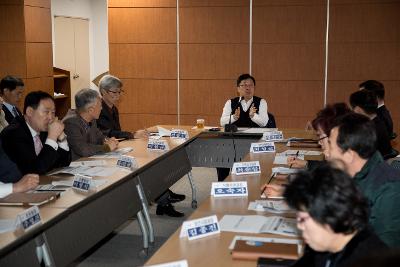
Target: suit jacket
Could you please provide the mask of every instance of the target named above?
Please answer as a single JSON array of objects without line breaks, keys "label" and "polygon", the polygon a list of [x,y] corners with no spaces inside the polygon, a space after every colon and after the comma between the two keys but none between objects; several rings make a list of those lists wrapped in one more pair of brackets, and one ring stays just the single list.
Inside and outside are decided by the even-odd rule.
[{"label": "suit jacket", "polygon": [[94,120],[90,123],[85,122],[76,112],[70,112],[63,121],[65,126],[64,130],[67,136],[68,143],[72,152],[72,158],[73,160],[77,159],[81,157],[88,157],[98,153],[107,152],[109,151],[109,147],[104,144],[105,137],[101,131],[97,127],[96,120]]},{"label": "suit jacket", "polygon": [[372,121],[374,122],[376,130],[377,138],[376,142],[377,144],[377,149],[386,160],[389,157],[386,157],[392,153],[392,148],[389,134],[388,133],[385,124],[378,115]]},{"label": "suit jacket", "polygon": [[97,119],[97,124],[98,128],[102,131],[105,136],[119,138],[133,139],[133,134],[129,132],[125,131],[122,131],[121,128],[119,120],[119,114],[118,110],[114,105],[111,109],[103,100],[102,103],[102,109],[98,121]]},{"label": "suit jacket", "polygon": [[386,127],[389,135],[391,137],[393,134],[393,123],[392,118],[389,111],[386,107],[385,104],[377,109],[377,114],[385,124]]},{"label": "suit jacket", "polygon": [[4,150],[12,161],[16,163],[20,171],[24,174],[31,173],[44,174],[55,168],[69,165],[71,161],[71,153],[59,147],[58,150],[54,150],[50,145],[45,144],[47,137],[47,132],[40,132],[40,137],[43,147],[38,156],[35,152],[34,142],[30,131],[23,117],[18,117],[15,121],[4,129],[1,134],[2,141]]},{"label": "suit jacket", "polygon": [[22,175],[15,163],[11,161],[4,150],[2,146],[1,139],[0,140],[0,182],[7,183],[13,183],[17,182],[21,179]]},{"label": "suit jacket", "polygon": [[[2,105],[2,109],[4,111],[6,122],[7,120],[8,124],[11,124],[12,123],[15,117],[13,115],[8,109],[5,105]],[[19,107],[16,107],[17,111],[17,112],[19,115],[19,117],[23,117],[22,113],[21,112],[18,108]]]}]

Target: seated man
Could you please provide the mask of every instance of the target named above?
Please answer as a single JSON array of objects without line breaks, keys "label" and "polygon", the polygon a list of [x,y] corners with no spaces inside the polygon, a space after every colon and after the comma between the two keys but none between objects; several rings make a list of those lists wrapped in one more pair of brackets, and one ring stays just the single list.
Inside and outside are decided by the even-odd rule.
[{"label": "seated man", "polygon": [[376,112],[378,117],[384,122],[390,138],[395,138],[396,135],[393,131],[393,123],[392,118],[389,111],[386,107],[385,102],[384,104],[385,90],[384,86],[381,82],[374,80],[367,80],[359,85],[359,88],[374,92],[377,98],[378,103],[378,107]]},{"label": "seated man", "polygon": [[243,74],[238,77],[237,82],[237,90],[240,96],[226,101],[220,120],[221,127],[231,122],[239,127],[265,127],[268,122],[268,118],[267,103],[264,99],[254,96],[254,92],[256,83],[254,77],[248,74]]},{"label": "seated man", "polygon": [[8,123],[5,118],[5,114],[3,110],[2,111],[3,101],[2,97],[0,97],[0,133],[7,125],[8,127]]},{"label": "seated man", "polygon": [[[256,96],[254,96],[254,92],[256,83],[254,77],[248,74],[243,74],[238,77],[236,84],[239,97],[228,100],[225,104],[220,120],[220,125],[223,126],[227,124],[233,124],[239,127],[266,127],[269,119],[268,114],[267,104],[266,100]],[[229,168],[217,168],[218,181],[223,181],[229,173]]]},{"label": "seated man", "polygon": [[351,178],[345,172],[325,164],[319,166],[310,172],[302,172],[295,175],[291,182],[287,185],[284,196],[289,206],[297,210],[297,228],[302,231],[303,238],[307,246],[303,256],[292,266],[299,267],[351,266],[359,260],[374,253],[389,249],[368,226],[368,203]]},{"label": "seated man", "polygon": [[122,84],[121,80],[114,76],[110,75],[106,75],[102,77],[99,83],[99,89],[102,96],[102,109],[98,120],[97,121],[98,128],[103,132],[103,134],[109,137],[122,138],[128,139],[139,138],[143,138],[148,137],[147,131],[143,130],[139,130],[133,133],[132,132],[122,131],[119,120],[119,113],[116,105],[119,101],[120,97],[123,92],[122,88],[123,84]]},{"label": "seated man", "polygon": [[380,238],[383,241],[390,247],[400,247],[400,209],[397,207],[400,202],[400,171],[393,168],[384,161],[381,155],[376,149],[376,133],[374,125],[368,118],[362,115],[352,113],[342,117],[331,131],[329,138],[329,150],[330,160],[338,159],[344,162],[346,172],[352,177],[360,190],[369,201],[370,210],[369,223]]},{"label": "seated man", "polygon": [[0,198],[6,197],[8,195],[12,193],[24,192],[33,189],[38,185],[39,181],[39,176],[36,174],[27,174],[22,177],[22,175],[15,164],[15,163],[10,160],[4,151],[2,147],[1,140],[0,142]]},{"label": "seated man", "polygon": [[[148,132],[144,130],[139,130],[134,133],[122,131],[119,121],[119,115],[117,107],[115,106],[119,101],[122,91],[123,84],[117,77],[110,75],[106,75],[99,81],[99,88],[102,95],[102,108],[99,119],[97,121],[98,127],[102,130],[103,134],[109,137],[124,138],[128,139],[137,138],[148,138]],[[179,202],[185,199],[185,195],[175,193],[168,189],[168,190],[157,199],[158,206],[156,211],[157,215],[163,215],[165,214],[172,217],[179,217],[184,216],[184,214],[175,210],[174,206],[171,203]]]},{"label": "seated man", "polygon": [[116,150],[118,146],[118,142],[114,137],[108,138],[97,128],[96,119],[98,119],[102,108],[101,99],[97,91],[90,89],[81,89],[76,93],[75,98],[76,110],[71,112],[64,118],[65,130],[70,147],[72,151],[72,159],[75,160],[81,157],[88,157],[98,153],[102,153]]},{"label": "seated man", "polygon": [[377,150],[380,152],[384,159],[387,159],[391,157],[392,151],[389,134],[388,133],[384,122],[378,117],[376,112],[378,104],[377,101],[376,96],[373,92],[366,90],[361,90],[353,93],[350,97],[350,103],[352,107],[354,112],[367,116],[371,120],[372,120],[375,126],[377,138]]},{"label": "seated man", "polygon": [[55,107],[53,97],[45,92],[39,91],[29,92],[25,99],[24,108],[24,117],[18,117],[0,133],[4,150],[12,161],[16,163],[22,174],[32,173],[43,174],[55,168],[69,165],[71,161],[71,156],[64,132],[64,125],[55,116]]},{"label": "seated man", "polygon": [[5,76],[0,82],[0,93],[2,96],[4,101],[2,109],[5,114],[5,117],[9,125],[13,121],[15,117],[22,117],[22,114],[17,107],[19,103],[22,96],[24,84],[22,80],[18,78],[11,76]]}]

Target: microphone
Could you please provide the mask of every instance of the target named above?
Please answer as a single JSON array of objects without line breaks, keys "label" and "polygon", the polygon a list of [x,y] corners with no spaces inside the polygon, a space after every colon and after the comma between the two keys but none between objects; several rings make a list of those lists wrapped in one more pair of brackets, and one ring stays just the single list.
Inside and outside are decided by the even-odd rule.
[{"label": "microphone", "polygon": [[[232,116],[232,113],[229,118],[229,124],[226,124],[224,129],[226,133],[227,132],[237,132],[237,130],[238,130],[236,125],[232,124],[231,120]],[[238,103],[234,109],[232,110],[234,111],[238,108],[241,102],[242,98],[242,96],[240,96],[239,99]]]}]

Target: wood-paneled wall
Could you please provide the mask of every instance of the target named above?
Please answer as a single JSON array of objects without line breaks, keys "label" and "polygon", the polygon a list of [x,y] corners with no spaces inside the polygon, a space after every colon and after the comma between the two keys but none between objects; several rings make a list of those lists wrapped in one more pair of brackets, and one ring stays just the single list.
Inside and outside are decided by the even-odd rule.
[{"label": "wood-paneled wall", "polygon": [[[256,95],[266,98],[270,112],[275,114],[279,127],[303,127],[324,104],[326,13],[326,0],[253,0],[252,21],[252,59],[249,58],[250,0],[179,0],[179,41],[180,73],[179,86],[180,124],[194,124],[196,118],[203,117],[208,125],[217,125],[225,101],[236,95],[236,79],[239,74],[249,72],[250,68],[257,81]],[[177,122],[177,67],[176,0],[109,0],[110,71],[124,80],[126,93],[120,106],[123,127],[131,130],[152,124]],[[330,11],[327,102],[348,101],[349,94],[358,89],[359,82],[369,79],[381,80],[387,88],[387,104],[394,118],[396,131],[400,132],[399,116],[400,110],[396,105],[400,98],[400,15],[400,1],[330,0]]]},{"label": "wood-paneled wall", "polygon": [[[0,77],[7,75],[14,75],[23,79],[25,83],[24,95],[31,91],[40,90],[53,94],[52,53],[50,0],[23,0],[18,1],[2,1],[0,4],[0,33],[0,63]],[[21,100],[20,106],[22,109],[23,103]]]}]

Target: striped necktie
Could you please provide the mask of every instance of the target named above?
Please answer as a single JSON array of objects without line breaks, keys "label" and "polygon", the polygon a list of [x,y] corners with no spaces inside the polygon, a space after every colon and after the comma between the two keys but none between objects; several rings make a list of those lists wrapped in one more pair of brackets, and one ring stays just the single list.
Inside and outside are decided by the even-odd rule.
[{"label": "striped necktie", "polygon": [[14,117],[18,117],[19,115],[19,114],[15,106],[14,105],[12,109]]},{"label": "striped necktie", "polygon": [[35,134],[34,140],[34,144],[36,155],[39,155],[40,152],[43,147],[42,142],[41,142],[39,134],[37,134],[36,136]]}]

